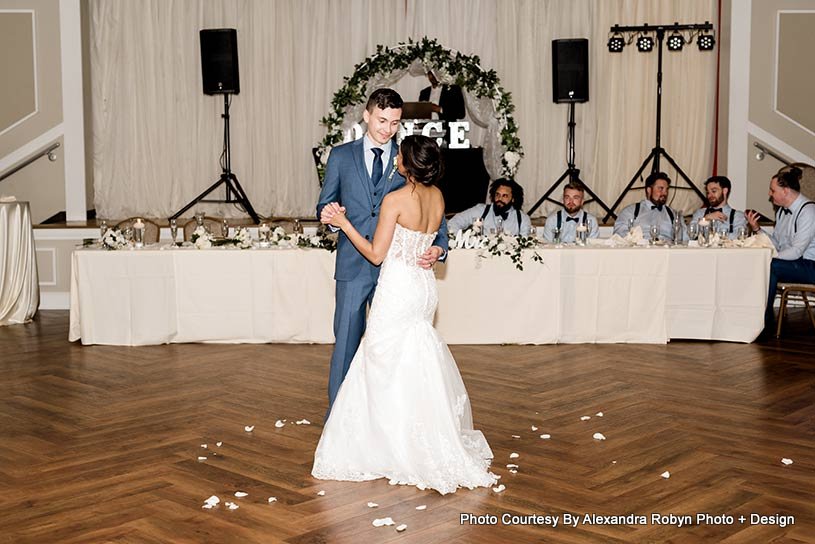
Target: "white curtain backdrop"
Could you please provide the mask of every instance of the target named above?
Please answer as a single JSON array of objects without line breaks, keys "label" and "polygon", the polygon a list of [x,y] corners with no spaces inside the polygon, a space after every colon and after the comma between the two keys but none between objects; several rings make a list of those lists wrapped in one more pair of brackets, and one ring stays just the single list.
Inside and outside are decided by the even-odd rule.
[{"label": "white curtain backdrop", "polygon": [[[437,39],[444,47],[480,56],[482,68],[495,70],[513,99],[525,156],[516,179],[525,187],[528,208],[566,168],[566,128],[568,105],[552,103],[551,40],[586,37],[590,39],[590,102],[576,105],[576,161],[584,181],[610,206],[654,145],[657,53],[641,54],[632,44],[621,54],[608,54],[606,43],[611,24],[625,25],[712,22],[716,25],[716,0],[275,0],[90,0],[90,26],[95,206],[99,217],[118,218],[136,215],[168,217],[218,179],[222,134],[223,97],[202,94],[198,32],[200,28],[238,28],[241,93],[233,98],[231,109],[232,168],[260,215],[312,216],[319,189],[311,149],[325,133],[318,120],[327,113],[332,95],[356,64],[374,52],[378,44],[388,45],[425,36]],[[699,186],[709,174],[712,157],[716,52],[699,52],[694,43],[680,53],[664,52],[662,145]],[[395,86],[410,101],[427,80],[407,76]],[[692,192],[678,191],[671,205],[690,211],[699,205]],[[209,213],[238,217],[244,214],[229,205],[197,205]],[[630,192],[626,203],[642,198],[642,189]],[[663,165],[677,185],[684,185],[667,164]],[[554,207],[547,204],[536,216]]]}]

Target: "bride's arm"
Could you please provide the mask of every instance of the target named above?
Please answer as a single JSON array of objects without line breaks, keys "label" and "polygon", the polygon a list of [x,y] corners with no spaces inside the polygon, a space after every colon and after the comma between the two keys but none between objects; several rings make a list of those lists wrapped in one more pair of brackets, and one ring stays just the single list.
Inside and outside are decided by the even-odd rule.
[{"label": "bride's arm", "polygon": [[380,212],[380,216],[372,242],[364,238],[354,227],[344,213],[337,213],[329,223],[340,228],[361,254],[374,265],[380,265],[384,259],[390,246],[399,214],[396,195],[389,194],[384,197]]}]

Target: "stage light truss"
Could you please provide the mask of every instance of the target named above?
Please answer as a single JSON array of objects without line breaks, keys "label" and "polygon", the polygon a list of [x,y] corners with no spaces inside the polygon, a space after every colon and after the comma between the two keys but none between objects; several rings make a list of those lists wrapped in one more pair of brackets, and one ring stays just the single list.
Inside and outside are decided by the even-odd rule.
[{"label": "stage light truss", "polygon": [[692,44],[695,38],[699,51],[708,51],[715,48],[715,37],[713,25],[707,21],[703,24],[680,24],[676,22],[670,25],[657,25],[625,26],[615,25],[610,28],[607,46],[610,53],[621,53],[625,46],[635,43],[639,52],[649,53],[655,49],[655,42],[665,40],[668,51],[677,52],[682,51],[685,45]]}]

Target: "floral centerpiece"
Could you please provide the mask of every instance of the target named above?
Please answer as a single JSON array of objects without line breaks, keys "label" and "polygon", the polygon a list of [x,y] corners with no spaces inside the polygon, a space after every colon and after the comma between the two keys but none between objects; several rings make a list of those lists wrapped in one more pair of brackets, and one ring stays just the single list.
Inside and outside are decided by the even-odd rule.
[{"label": "floral centerpiece", "polygon": [[103,249],[108,250],[117,250],[129,247],[131,245],[120,228],[113,227],[105,230],[104,234],[99,240],[90,238],[83,240],[83,247],[92,247],[97,245]]},{"label": "floral centerpiece", "polygon": [[479,258],[500,257],[508,257],[518,270],[523,270],[523,250],[532,250],[531,258],[534,262],[543,263],[543,258],[535,249],[540,243],[538,239],[533,237],[501,235],[495,236],[483,236],[478,230],[471,229],[459,230],[449,238],[449,246],[450,250],[459,249],[477,249]]}]

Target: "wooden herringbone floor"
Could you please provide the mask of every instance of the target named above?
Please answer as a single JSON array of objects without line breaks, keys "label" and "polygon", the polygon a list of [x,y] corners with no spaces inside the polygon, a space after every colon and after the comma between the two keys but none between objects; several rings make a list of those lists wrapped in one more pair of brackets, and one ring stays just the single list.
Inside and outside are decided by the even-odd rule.
[{"label": "wooden herringbone floor", "polygon": [[[815,542],[815,338],[803,315],[794,315],[785,341],[760,345],[678,342],[667,345],[452,346],[471,397],[476,425],[483,430],[495,453],[494,466],[507,490],[462,490],[450,496],[377,482],[359,483],[323,482],[310,478],[311,458],[321,430],[330,345],[179,345],[133,348],[69,345],[67,312],[42,312],[34,324],[0,328],[0,542],[72,543],[77,542],[286,542],[294,544],[346,542],[477,543],[510,542]],[[501,524],[501,514],[561,515],[565,512],[581,516],[578,527]],[[646,516],[646,523],[584,524],[584,514]],[[781,516],[795,517],[787,526],[750,524],[750,514]],[[654,524],[651,514],[693,516],[690,526]],[[497,526],[460,524],[461,513],[497,516]],[[696,523],[696,513],[733,516],[732,524]],[[387,517],[408,528],[397,534],[395,526],[373,527],[372,520]],[[217,509],[201,509],[205,499],[214,494],[222,499]],[[223,504],[230,499],[241,507],[230,512]],[[504,468],[509,463],[520,465],[516,475]],[[608,438],[602,442],[591,437],[598,431]],[[232,495],[240,489],[249,495],[239,499]],[[312,425],[295,425],[304,418]]]}]

